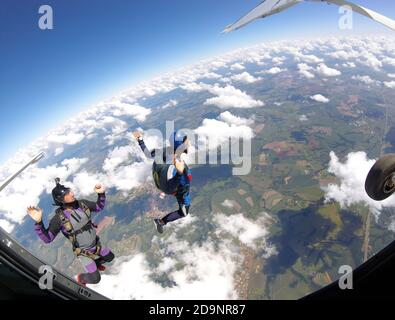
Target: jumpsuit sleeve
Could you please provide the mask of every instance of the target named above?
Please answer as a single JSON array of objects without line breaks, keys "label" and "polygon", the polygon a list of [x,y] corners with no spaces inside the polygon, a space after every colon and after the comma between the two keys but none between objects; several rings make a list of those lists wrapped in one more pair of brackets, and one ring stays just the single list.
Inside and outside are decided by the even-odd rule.
[{"label": "jumpsuit sleeve", "polygon": [[90,211],[93,212],[99,213],[100,212],[104,209],[106,202],[106,197],[105,193],[101,193],[103,194],[98,194],[98,197],[96,202],[91,201],[87,200],[82,200],[85,205],[87,205]]},{"label": "jumpsuit sleeve", "polygon": [[155,158],[156,151],[154,150],[156,149],[149,151],[145,144],[144,140],[143,139],[139,139],[138,142],[140,147],[148,159],[149,158]]},{"label": "jumpsuit sleeve", "polygon": [[51,243],[56,237],[61,230],[62,226],[61,221],[58,215],[56,214],[51,220],[48,228],[45,228],[43,221],[39,223],[35,223],[35,232],[44,243]]}]

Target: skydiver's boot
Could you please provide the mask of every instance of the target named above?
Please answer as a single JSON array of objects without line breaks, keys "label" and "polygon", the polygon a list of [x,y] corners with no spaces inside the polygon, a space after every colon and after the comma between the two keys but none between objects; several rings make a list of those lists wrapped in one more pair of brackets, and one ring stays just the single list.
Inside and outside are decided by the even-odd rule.
[{"label": "skydiver's boot", "polygon": [[107,261],[103,261],[105,260],[101,257],[96,260],[95,261],[97,268],[97,270],[101,271],[105,271],[106,269],[106,268],[103,264]]},{"label": "skydiver's boot", "polygon": [[[98,270],[102,272],[106,270],[106,266],[104,266],[105,263],[109,263],[112,262],[115,257],[113,253],[107,248],[106,247],[105,252],[109,251],[108,252],[105,256],[101,256],[97,259],[95,261],[96,265]],[[103,253],[103,250],[102,251]]]},{"label": "skydiver's boot", "polygon": [[163,226],[166,224],[161,220],[163,219],[154,219],[154,220],[156,227],[157,231],[162,234],[164,230],[163,231]]},{"label": "skydiver's boot", "polygon": [[86,287],[86,282],[85,282],[81,279],[81,275],[83,274],[79,274],[76,276],[76,280],[79,285]]},{"label": "skydiver's boot", "polygon": [[98,265],[97,268],[98,270],[103,272],[104,270],[105,272],[106,268],[104,265]]},{"label": "skydiver's boot", "polygon": [[83,273],[79,274],[76,276],[76,280],[81,286],[85,286],[88,284],[98,284],[101,280],[101,276],[99,271],[98,268],[95,272],[87,273]]}]

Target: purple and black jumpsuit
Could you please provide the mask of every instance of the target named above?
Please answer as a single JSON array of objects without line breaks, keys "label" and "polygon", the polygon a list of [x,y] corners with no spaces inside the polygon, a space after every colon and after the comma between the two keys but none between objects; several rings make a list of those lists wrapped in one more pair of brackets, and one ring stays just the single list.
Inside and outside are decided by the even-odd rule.
[{"label": "purple and black jumpsuit", "polygon": [[[79,248],[95,253],[97,248],[96,246],[99,240],[91,220],[91,216],[86,214],[84,210],[80,206],[82,202],[87,207],[88,207],[91,213],[95,212],[96,213],[101,212],[105,206],[106,197],[104,193],[98,195],[98,200],[94,202],[87,200],[80,200],[68,205],[68,209],[61,208],[63,211],[65,217],[69,220],[73,227],[74,233],[76,233],[76,238]],[[110,262],[114,259],[114,255],[108,248],[102,247],[99,254],[99,257],[95,260],[81,254],[78,258],[79,258],[86,272],[80,275],[80,280],[84,283],[97,284],[101,279],[98,267],[105,263]],[[48,244],[52,242],[61,231],[65,237],[68,237],[68,233],[63,225],[59,214],[57,212],[49,223],[49,227],[45,228],[43,221],[35,224],[35,231],[42,241]]]}]

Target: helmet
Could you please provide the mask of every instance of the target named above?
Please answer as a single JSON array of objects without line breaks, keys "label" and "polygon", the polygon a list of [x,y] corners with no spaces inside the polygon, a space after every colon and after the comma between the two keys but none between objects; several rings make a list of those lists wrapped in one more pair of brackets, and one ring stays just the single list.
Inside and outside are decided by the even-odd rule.
[{"label": "helmet", "polygon": [[[179,147],[187,140],[187,136],[185,132],[181,131],[176,131],[172,133],[169,140],[170,141],[170,145],[173,149],[175,153]],[[187,150],[182,150],[180,151],[184,152]]]},{"label": "helmet", "polygon": [[66,188],[65,186],[60,184],[60,178],[55,178],[56,186],[52,191],[52,196],[56,206],[61,206],[65,203],[64,200],[64,196],[68,193],[69,193],[71,189],[70,188]]}]

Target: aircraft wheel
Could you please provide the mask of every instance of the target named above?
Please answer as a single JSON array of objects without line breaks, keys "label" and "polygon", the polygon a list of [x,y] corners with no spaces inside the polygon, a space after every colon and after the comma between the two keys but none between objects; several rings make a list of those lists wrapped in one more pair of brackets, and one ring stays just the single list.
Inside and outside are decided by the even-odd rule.
[{"label": "aircraft wheel", "polygon": [[376,162],[371,169],[368,174],[365,183],[365,190],[370,198],[374,200],[379,201],[383,200],[387,198],[394,193],[395,189],[395,154],[389,154],[382,157],[378,160]]}]

